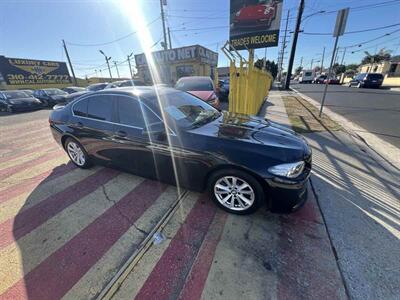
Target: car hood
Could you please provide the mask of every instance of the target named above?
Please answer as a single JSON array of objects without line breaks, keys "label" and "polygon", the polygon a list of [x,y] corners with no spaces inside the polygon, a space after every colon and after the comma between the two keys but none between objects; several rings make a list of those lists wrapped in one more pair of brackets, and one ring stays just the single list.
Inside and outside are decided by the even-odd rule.
[{"label": "car hood", "polygon": [[36,99],[32,97],[28,97],[24,98],[19,98],[9,99],[12,100],[14,104],[27,104],[31,103],[36,104],[41,104],[39,103],[38,103]]},{"label": "car hood", "polygon": [[66,98],[69,94],[65,95],[56,95],[50,96],[51,98],[52,99],[56,101],[62,101],[66,99]]},{"label": "car hood", "polygon": [[259,117],[232,113],[228,112],[223,112],[221,117],[216,120],[205,125],[194,131],[203,135],[207,135],[236,141],[235,145],[240,149],[240,143],[252,144],[252,151],[284,161],[291,161],[300,160],[310,155],[310,150],[307,143],[304,138],[297,134],[292,130],[278,124]]},{"label": "car hood", "polygon": [[187,92],[205,101],[208,101],[212,96],[214,92],[212,91],[189,91]]}]

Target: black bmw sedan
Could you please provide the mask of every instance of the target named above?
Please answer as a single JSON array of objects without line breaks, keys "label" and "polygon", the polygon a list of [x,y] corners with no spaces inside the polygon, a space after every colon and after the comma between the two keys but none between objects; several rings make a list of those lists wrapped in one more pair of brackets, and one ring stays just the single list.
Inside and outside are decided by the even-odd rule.
[{"label": "black bmw sedan", "polygon": [[68,104],[62,109],[52,111],[49,121],[54,138],[65,150],[74,164],[84,169],[95,163],[112,166],[132,172],[138,175],[198,191],[208,190],[216,204],[225,210],[233,213],[242,214],[253,212],[265,202],[270,209],[276,208],[290,210],[297,208],[305,201],[307,194],[306,183],[311,170],[311,150],[303,138],[291,131],[259,118],[219,111],[193,95],[169,88],[140,87],[103,90],[85,95]]},{"label": "black bmw sedan", "polygon": [[45,89],[35,90],[34,92],[34,96],[42,102],[43,106],[50,107],[52,107],[57,104],[65,102],[65,98],[68,94],[68,93],[59,89],[55,88],[47,88]]},{"label": "black bmw sedan", "polygon": [[37,99],[23,91],[13,90],[8,91],[0,91],[0,111],[15,112],[25,111],[39,109],[42,107],[42,103]]}]

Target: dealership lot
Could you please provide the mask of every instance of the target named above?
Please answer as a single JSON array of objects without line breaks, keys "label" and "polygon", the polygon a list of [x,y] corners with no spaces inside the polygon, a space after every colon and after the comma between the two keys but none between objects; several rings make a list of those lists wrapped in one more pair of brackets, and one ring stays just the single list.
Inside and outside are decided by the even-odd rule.
[{"label": "dealership lot", "polygon": [[[274,298],[287,299],[293,296],[346,298],[344,289],[323,221],[311,192],[307,204],[298,212],[288,215],[273,214],[261,209],[256,214],[241,216],[227,214],[216,207],[205,195],[182,190],[180,199],[176,188],[119,171],[101,167],[85,170],[75,168],[51,137],[47,121],[49,109],[28,113],[11,115],[1,114],[0,122],[0,299],[51,299],[64,297],[68,299],[84,299],[97,297],[110,282],[116,282],[118,272],[128,259],[146,244],[146,250],[136,259],[121,286],[108,285],[115,293],[115,299],[159,297],[232,298],[239,294],[246,298]],[[161,243],[153,243],[154,230],[162,232]],[[160,223],[169,213],[171,217],[157,230]]]}]

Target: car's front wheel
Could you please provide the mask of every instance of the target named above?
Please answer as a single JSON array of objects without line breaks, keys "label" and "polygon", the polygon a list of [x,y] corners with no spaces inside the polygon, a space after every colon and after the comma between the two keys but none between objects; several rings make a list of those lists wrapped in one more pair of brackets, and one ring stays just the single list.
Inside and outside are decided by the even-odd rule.
[{"label": "car's front wheel", "polygon": [[259,182],[251,175],[242,171],[234,169],[226,169],[215,172],[211,177],[209,181],[209,192],[214,202],[220,207],[226,211],[236,214],[248,214],[257,210],[265,198],[264,190]]},{"label": "car's front wheel", "polygon": [[81,144],[74,139],[72,138],[67,138],[66,142],[65,143],[65,149],[69,157],[73,163],[77,166],[81,168],[87,168],[90,166],[90,162],[89,157],[87,153]]}]

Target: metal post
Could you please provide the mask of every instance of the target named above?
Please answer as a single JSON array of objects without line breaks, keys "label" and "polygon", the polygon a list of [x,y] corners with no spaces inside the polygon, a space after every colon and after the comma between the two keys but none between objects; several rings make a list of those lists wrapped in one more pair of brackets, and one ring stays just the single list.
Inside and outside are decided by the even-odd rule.
[{"label": "metal post", "polygon": [[168,37],[169,45],[169,49],[172,49],[172,44],[171,40],[170,27],[168,27]]},{"label": "metal post", "polygon": [[132,69],[130,59],[133,54],[132,52],[131,54],[127,56],[127,58],[129,66],[130,74],[132,80],[134,75],[132,72]]},{"label": "metal post", "polygon": [[288,28],[288,24],[290,12],[290,10],[288,10],[287,15],[285,27],[284,37],[282,47],[281,54],[281,58],[279,62],[279,81],[281,81],[282,74],[283,62],[286,45],[286,41]]},{"label": "metal post", "polygon": [[[330,65],[328,72],[327,79],[328,79],[331,73],[332,68],[335,56],[337,49],[337,45],[339,37],[339,34],[335,39],[334,47],[331,60]],[[325,100],[328,87],[328,80],[327,80],[326,79],[323,96],[319,113],[319,117],[321,117]]]},{"label": "metal post", "polygon": [[167,50],[168,49],[166,32],[165,21],[163,6],[163,0],[160,0],[160,5],[161,15],[163,30],[164,46],[163,44],[164,50]]},{"label": "metal post", "polygon": [[64,40],[62,40],[64,49],[66,54],[67,60],[68,60],[69,66],[71,70],[72,76],[73,74],[74,83],[77,87],[77,81],[73,68],[69,55],[66,45]]},{"label": "metal post", "polygon": [[303,61],[303,57],[301,57],[300,63],[300,67],[302,67]]},{"label": "metal post", "polygon": [[311,59],[311,65],[310,69],[312,70],[313,64],[314,59]]},{"label": "metal post", "polygon": [[114,63],[117,73],[118,78],[120,78],[120,76],[117,63],[116,61],[112,62]]},{"label": "metal post", "polygon": [[321,75],[323,71],[323,67],[324,61],[325,51],[326,47],[324,45],[323,50],[321,62]]},{"label": "metal post", "polygon": [[286,78],[285,89],[289,89],[292,70],[294,61],[296,49],[298,36],[300,29],[301,20],[304,8],[304,0],[300,0],[298,11],[297,19],[296,21],[296,25],[293,38],[291,51],[289,60],[287,73]]}]

